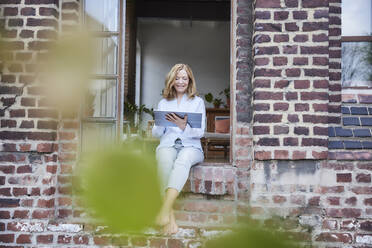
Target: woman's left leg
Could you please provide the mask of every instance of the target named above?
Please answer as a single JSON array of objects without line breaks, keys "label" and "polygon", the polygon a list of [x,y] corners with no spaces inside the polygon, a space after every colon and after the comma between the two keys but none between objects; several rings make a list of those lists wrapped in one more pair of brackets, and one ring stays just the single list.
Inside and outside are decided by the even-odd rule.
[{"label": "woman's left leg", "polygon": [[182,189],[186,182],[188,178],[191,167],[196,164],[203,161],[204,155],[201,150],[197,149],[193,147],[185,147],[180,150],[174,163],[174,165],[169,177],[168,186],[163,207],[164,210],[170,214],[170,222],[166,227],[166,233],[177,233],[178,227],[176,223],[173,209],[173,205],[179,193]]}]

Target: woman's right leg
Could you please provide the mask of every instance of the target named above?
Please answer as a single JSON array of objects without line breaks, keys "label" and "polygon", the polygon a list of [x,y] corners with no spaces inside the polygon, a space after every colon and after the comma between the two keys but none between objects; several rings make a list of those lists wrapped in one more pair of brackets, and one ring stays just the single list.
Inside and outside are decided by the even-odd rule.
[{"label": "woman's right leg", "polygon": [[170,174],[173,168],[173,166],[174,162],[177,157],[177,150],[173,147],[162,147],[156,150],[156,157],[158,165],[158,176],[160,181],[161,187],[161,193],[163,197],[168,184]]},{"label": "woman's right leg", "polygon": [[[158,164],[158,175],[160,180],[161,188],[161,193],[163,197],[168,198],[170,197],[165,197],[165,195],[167,195],[171,192],[166,192],[169,178],[171,171],[172,171],[174,162],[177,156],[177,150],[173,147],[164,147],[157,149],[156,156]],[[170,210],[165,206],[169,206],[163,202],[163,205],[157,217],[156,222],[158,225],[162,225],[163,226],[169,223],[170,219]]]}]

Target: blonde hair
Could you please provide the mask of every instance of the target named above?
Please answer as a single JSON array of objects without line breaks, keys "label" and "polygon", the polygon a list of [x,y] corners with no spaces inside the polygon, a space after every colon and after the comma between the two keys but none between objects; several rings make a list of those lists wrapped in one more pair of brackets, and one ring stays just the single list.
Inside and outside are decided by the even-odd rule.
[{"label": "blonde hair", "polygon": [[173,100],[176,96],[176,91],[174,87],[175,79],[177,75],[178,71],[185,70],[187,74],[189,79],[189,83],[187,88],[186,91],[187,95],[189,98],[193,98],[197,95],[196,86],[195,80],[191,69],[187,64],[175,64],[168,73],[166,77],[165,83],[165,87],[163,91],[163,97],[168,100]]}]

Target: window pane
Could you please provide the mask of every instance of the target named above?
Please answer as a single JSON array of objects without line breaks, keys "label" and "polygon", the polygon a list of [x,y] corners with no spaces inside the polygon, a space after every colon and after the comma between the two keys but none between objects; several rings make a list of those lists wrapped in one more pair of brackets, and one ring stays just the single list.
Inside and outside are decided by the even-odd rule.
[{"label": "window pane", "polygon": [[85,18],[88,29],[92,31],[118,31],[118,22],[119,4],[119,0],[85,0]]},{"label": "window pane", "polygon": [[372,35],[372,0],[342,0],[342,36],[353,36]]},{"label": "window pane", "polygon": [[350,86],[372,86],[372,42],[343,42],[342,45],[342,85],[347,87]]},{"label": "window pane", "polygon": [[115,118],[116,114],[116,80],[107,80],[103,79],[101,80],[93,80],[90,85],[89,89],[86,95],[85,104],[85,117],[108,117]]},{"label": "window pane", "polygon": [[113,36],[112,37],[104,38],[97,38],[95,41],[95,47],[97,52],[96,54],[97,56],[95,68],[95,73],[100,74],[116,74],[117,68],[117,47],[118,49],[117,37]]},{"label": "window pane", "polygon": [[102,148],[115,140],[115,123],[91,123],[86,122],[82,124],[82,145],[83,151],[89,151]]}]

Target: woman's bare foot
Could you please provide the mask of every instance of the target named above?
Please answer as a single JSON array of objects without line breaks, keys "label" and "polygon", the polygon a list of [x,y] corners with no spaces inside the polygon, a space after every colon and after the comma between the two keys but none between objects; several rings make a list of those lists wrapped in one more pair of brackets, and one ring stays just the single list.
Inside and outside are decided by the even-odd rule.
[{"label": "woman's bare foot", "polygon": [[162,208],[156,218],[156,221],[155,221],[157,225],[164,226],[170,223],[170,211],[164,208]]},{"label": "woman's bare foot", "polygon": [[178,232],[178,225],[177,225],[174,213],[174,211],[172,208],[170,216],[170,220],[169,227],[170,225],[171,234],[174,234]]},{"label": "woman's bare foot", "polygon": [[164,226],[163,230],[163,234],[165,235],[169,235],[176,234],[178,231],[178,225],[176,223],[174,212],[175,211],[171,210],[170,218],[170,222]]}]

